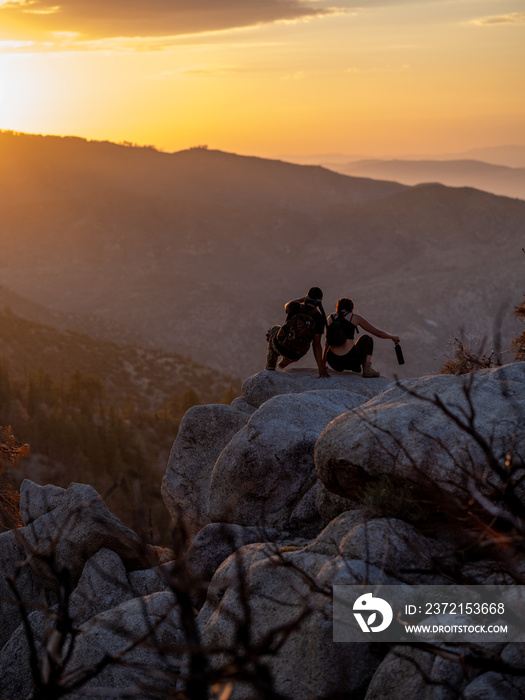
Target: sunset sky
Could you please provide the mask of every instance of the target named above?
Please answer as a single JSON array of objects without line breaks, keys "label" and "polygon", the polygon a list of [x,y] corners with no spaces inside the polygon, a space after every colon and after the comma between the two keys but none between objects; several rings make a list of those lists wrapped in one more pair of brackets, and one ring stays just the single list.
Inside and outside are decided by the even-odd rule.
[{"label": "sunset sky", "polygon": [[287,154],[344,153],[370,156],[459,152],[474,147],[525,143],[525,0],[197,0],[0,0],[0,128],[35,133],[70,135],[154,145],[170,152],[205,143],[211,148],[264,156]]}]

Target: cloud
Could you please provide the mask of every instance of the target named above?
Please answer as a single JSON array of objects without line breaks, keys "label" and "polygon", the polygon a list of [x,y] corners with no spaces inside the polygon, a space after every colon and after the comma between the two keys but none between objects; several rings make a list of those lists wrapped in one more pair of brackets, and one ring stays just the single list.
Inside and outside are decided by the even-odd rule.
[{"label": "cloud", "polygon": [[474,20],[472,23],[481,26],[490,26],[508,24],[520,24],[525,23],[525,12],[516,12],[503,15],[490,16]]},{"label": "cloud", "polygon": [[246,69],[235,66],[220,66],[216,67],[207,67],[187,68],[181,71],[184,74],[195,76],[211,77],[250,72]]},{"label": "cloud", "polygon": [[281,79],[286,80],[302,80],[306,77],[304,71],[298,71],[292,74],[283,75],[282,74]]},{"label": "cloud", "polygon": [[333,14],[335,10],[329,7],[323,7],[315,0],[62,0],[32,0],[0,0],[0,21],[10,21],[24,27],[27,33],[41,36],[51,32],[72,32],[80,34],[86,39],[175,36],[230,29],[280,21],[295,21]]},{"label": "cloud", "polygon": [[24,48],[33,47],[34,43],[31,41],[4,40],[0,40],[0,53],[7,52],[11,52],[16,49]]}]

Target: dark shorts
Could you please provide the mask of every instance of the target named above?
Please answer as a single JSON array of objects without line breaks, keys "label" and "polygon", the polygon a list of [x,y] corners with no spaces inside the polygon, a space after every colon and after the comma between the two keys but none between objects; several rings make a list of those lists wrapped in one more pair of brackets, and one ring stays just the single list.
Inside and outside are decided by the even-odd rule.
[{"label": "dark shorts", "polygon": [[371,336],[363,335],[356,342],[349,352],[344,355],[337,355],[328,349],[327,358],[327,363],[332,369],[339,372],[348,371],[360,372],[367,356],[372,355],[373,349],[373,340]]}]

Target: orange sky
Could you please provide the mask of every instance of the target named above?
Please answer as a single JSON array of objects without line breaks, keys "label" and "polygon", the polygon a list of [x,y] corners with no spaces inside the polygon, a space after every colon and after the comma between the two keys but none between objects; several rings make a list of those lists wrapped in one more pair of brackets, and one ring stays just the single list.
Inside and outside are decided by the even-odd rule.
[{"label": "orange sky", "polygon": [[449,153],[481,146],[525,143],[525,10],[522,0],[328,0],[21,0],[0,0],[0,128],[27,132],[77,135],[89,138],[150,144],[171,151],[201,144],[224,150],[268,156],[283,154],[342,153],[376,156],[412,153]]}]

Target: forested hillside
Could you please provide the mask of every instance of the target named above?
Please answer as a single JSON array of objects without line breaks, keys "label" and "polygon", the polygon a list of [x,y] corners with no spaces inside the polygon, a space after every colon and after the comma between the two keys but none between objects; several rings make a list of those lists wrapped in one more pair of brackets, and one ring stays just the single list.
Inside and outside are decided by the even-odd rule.
[{"label": "forested hillside", "polygon": [[120,486],[111,497],[114,510],[128,523],[133,516],[138,483],[146,511],[151,512],[152,524],[158,530],[166,520],[166,513],[159,496],[159,486],[171,445],[177,433],[179,422],[187,409],[198,403],[231,402],[239,388],[239,380],[202,366],[178,355],[95,340],[86,335],[28,321],[5,309],[0,314],[0,425],[11,425],[17,439],[30,444],[30,456],[15,469],[7,467],[4,477],[16,486],[24,476],[65,486],[72,481],[90,482],[102,493],[118,481]]}]

